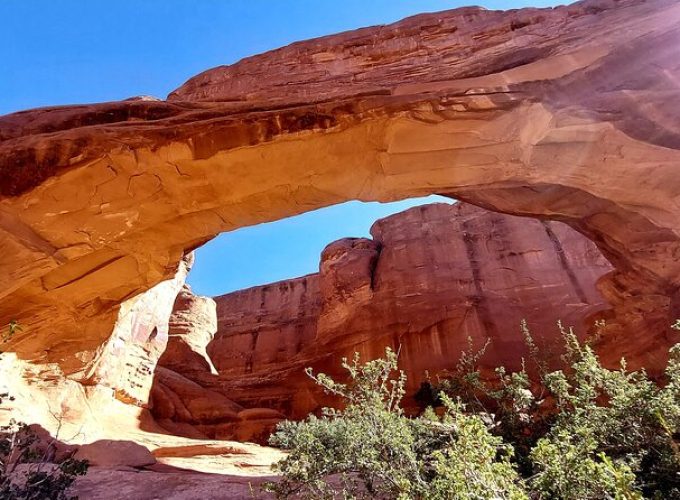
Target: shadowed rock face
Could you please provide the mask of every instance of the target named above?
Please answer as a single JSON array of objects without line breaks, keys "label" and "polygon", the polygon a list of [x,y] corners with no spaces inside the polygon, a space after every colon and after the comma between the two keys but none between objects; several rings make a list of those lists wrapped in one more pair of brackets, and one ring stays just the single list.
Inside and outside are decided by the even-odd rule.
[{"label": "shadowed rock face", "polygon": [[[234,415],[203,422],[198,414],[168,416],[165,401],[175,398],[177,408],[189,407],[198,399],[212,401],[215,415],[227,407],[219,401],[226,396],[234,403],[262,414],[261,424],[272,424],[264,408],[280,411],[288,417],[301,418],[330,401],[303,372],[305,366],[343,377],[340,360],[359,352],[364,360],[380,357],[388,346],[399,352],[400,366],[408,376],[406,405],[414,405],[413,396],[428,374],[434,379],[439,372],[453,369],[470,338],[475,349],[491,341],[481,366],[492,369],[499,365],[519,370],[522,357],[530,357],[520,330],[520,320],[526,319],[547,362],[555,361],[562,341],[556,324],[559,319],[584,334],[597,319],[607,315],[607,306],[595,284],[612,268],[590,240],[563,224],[494,213],[464,203],[422,205],[377,221],[371,229],[372,239],[348,238],[331,243],[322,251],[319,273],[235,292],[215,298],[217,331],[213,340],[196,346],[193,351],[206,351],[218,374],[191,362],[194,355],[170,349],[161,358],[151,411],[165,428],[181,434],[202,433],[199,437],[233,437],[244,421]],[[195,389],[188,393],[181,388],[165,387],[166,367],[171,367]],[[186,298],[178,300],[173,318],[185,318]],[[263,427],[254,437],[265,437],[267,428]]]},{"label": "shadowed rock face", "polygon": [[158,361],[154,375],[152,388],[150,392],[150,406],[156,423],[173,434],[194,438],[209,438],[266,443],[267,438],[275,426],[284,416],[274,409],[251,407],[247,409],[231,400],[218,389],[205,388],[196,382],[196,374],[203,376],[217,373],[206,350],[217,329],[216,305],[214,299],[193,295],[187,286],[178,295],[174,305],[174,310],[169,320],[169,334],[167,348]]},{"label": "shadowed rock face", "polygon": [[680,312],[680,175],[680,4],[673,0],[587,0],[566,7],[498,12],[469,8],[419,16],[388,26],[370,28],[299,43],[199,75],[161,101],[138,100],[33,110],[0,117],[0,324],[16,319],[25,327],[8,348],[24,359],[53,365],[74,380],[86,381],[102,360],[102,345],[111,337],[120,304],[173,275],[183,254],[222,232],[352,199],[385,201],[434,193],[447,194],[496,211],[564,222],[593,240],[616,269],[602,280],[601,290],[612,307],[605,337],[615,351],[649,365],[658,363],[670,341],[668,325]]}]

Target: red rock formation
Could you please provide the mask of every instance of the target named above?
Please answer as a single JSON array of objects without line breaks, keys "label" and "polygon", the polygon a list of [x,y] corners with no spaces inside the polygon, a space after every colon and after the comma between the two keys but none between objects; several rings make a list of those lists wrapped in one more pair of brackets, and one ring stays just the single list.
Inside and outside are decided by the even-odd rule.
[{"label": "red rock formation", "polygon": [[[223,394],[244,407],[266,407],[280,411],[290,417],[301,418],[329,402],[302,370],[307,365],[331,374],[340,374],[340,359],[359,352],[364,360],[382,356],[387,345],[400,352],[400,366],[409,375],[408,398],[412,397],[425,377],[454,367],[469,337],[477,348],[491,340],[483,366],[519,368],[521,358],[528,355],[518,324],[526,318],[545,354],[556,353],[560,343],[556,323],[559,318],[583,334],[608,307],[596,288],[596,282],[612,269],[593,243],[564,224],[498,214],[462,203],[452,205],[434,204],[416,207],[375,222],[371,230],[373,239],[349,238],[330,243],[321,255],[320,273],[244,290],[217,297],[218,332],[206,349],[219,374],[182,366],[182,358],[167,353],[162,357],[186,377],[209,390]],[[211,437],[220,435],[218,426],[211,431],[202,426],[201,430]]]},{"label": "red rock formation", "polygon": [[231,400],[217,387],[213,389],[204,387],[192,379],[217,373],[206,350],[217,328],[216,304],[212,299],[193,295],[186,286],[177,297],[172,315],[169,321],[169,338],[167,348],[158,361],[150,397],[150,403],[156,423],[172,434],[195,438],[212,438],[216,439],[264,442],[275,426],[284,416],[276,410],[264,408],[245,408]]},{"label": "red rock formation", "polygon": [[158,364],[175,371],[208,371],[215,374],[215,370],[205,348],[213,338],[217,328],[216,304],[212,299],[194,295],[186,284],[175,300],[172,315],[169,320],[168,331],[168,342]]},{"label": "red rock formation", "polygon": [[59,438],[66,436],[79,443],[111,438],[118,439],[129,433],[135,433],[139,420],[149,419],[146,408],[157,361],[165,349],[168,338],[168,324],[178,292],[183,286],[192,258],[191,254],[181,262],[173,279],[159,283],[146,292],[124,302],[117,311],[117,320],[111,336],[96,353],[76,352],[85,366],[94,357],[97,362],[90,364],[83,380],[77,381],[66,378],[57,363],[31,363],[17,357],[16,353],[9,351],[0,356],[0,382],[2,392],[11,393],[14,400],[5,399],[0,414],[0,423],[5,423],[10,419],[38,424],[50,432],[60,433]]}]

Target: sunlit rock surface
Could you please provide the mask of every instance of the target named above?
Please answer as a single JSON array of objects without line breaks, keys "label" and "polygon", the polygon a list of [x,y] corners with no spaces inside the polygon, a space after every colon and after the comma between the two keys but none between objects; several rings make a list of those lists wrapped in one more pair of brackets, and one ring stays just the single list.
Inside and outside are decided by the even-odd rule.
[{"label": "sunlit rock surface", "polygon": [[150,397],[150,405],[156,423],[173,434],[202,439],[212,438],[229,440],[265,442],[276,424],[285,417],[278,411],[267,408],[246,408],[229,399],[218,386],[213,389],[204,387],[195,381],[203,376],[217,373],[206,350],[217,329],[216,305],[213,299],[194,295],[186,288],[178,295],[169,324],[170,335],[167,348],[159,360]]},{"label": "sunlit rock surface", "polygon": [[[168,101],[139,100],[33,110],[0,117],[0,219],[1,323],[18,320],[26,326],[10,347],[24,360],[57,364],[67,377],[85,381],[112,332],[120,303],[172,276],[183,254],[221,232],[353,199],[385,201],[431,193],[448,194],[494,210],[560,220],[591,238],[616,268],[608,278],[606,298],[614,307],[608,333],[614,346],[648,364],[662,361],[680,298],[679,219],[680,76],[678,67],[680,4],[671,0],[591,0],[565,7],[502,12],[468,8],[413,17],[387,27],[369,28],[299,43],[203,73],[172,93]],[[643,336],[644,350],[630,351],[624,338]]]}]

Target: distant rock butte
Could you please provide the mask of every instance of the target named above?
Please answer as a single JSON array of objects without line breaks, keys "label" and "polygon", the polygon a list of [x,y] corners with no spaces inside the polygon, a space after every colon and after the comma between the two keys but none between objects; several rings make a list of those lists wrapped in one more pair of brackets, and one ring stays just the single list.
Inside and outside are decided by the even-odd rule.
[{"label": "distant rock butte", "polygon": [[[675,0],[585,0],[569,6],[501,12],[470,8],[416,16],[399,22],[301,42],[197,75],[162,101],[140,100],[38,109],[0,116],[0,325],[17,320],[24,328],[4,347],[24,369],[22,378],[55,397],[68,387],[60,413],[104,412],[105,395],[112,391],[118,403],[141,410],[148,398],[151,376],[143,360],[155,357],[164,329],[151,326],[166,316],[167,305],[144,317],[143,292],[166,294],[184,255],[221,232],[276,219],[352,199],[387,201],[437,192],[498,212],[562,222],[589,238],[614,267],[597,285],[609,307],[602,339],[606,354],[631,358],[633,366],[660,367],[673,337],[669,326],[680,314],[680,27],[680,4]],[[315,343],[322,347],[337,324],[353,317],[355,304],[329,294],[319,289],[329,313]],[[370,243],[346,242],[332,252],[350,252],[357,272],[370,264]],[[333,286],[349,287],[359,303],[370,295],[364,284],[339,275]],[[53,429],[55,422],[38,402],[33,407]],[[111,357],[123,349],[131,357],[122,362]],[[122,343],[131,336],[136,339],[129,351]],[[75,401],[87,401],[88,407],[74,407]]]},{"label": "distant rock butte", "polygon": [[[380,357],[388,346],[399,352],[400,366],[409,378],[406,404],[414,405],[412,397],[429,372],[433,380],[440,371],[453,369],[470,338],[476,349],[491,341],[481,365],[490,369],[502,364],[516,370],[529,355],[520,330],[520,321],[525,318],[549,362],[559,352],[560,340],[557,321],[562,320],[584,335],[598,318],[606,317],[608,307],[595,284],[612,269],[593,243],[566,225],[495,213],[463,203],[422,205],[377,221],[371,229],[372,238],[346,238],[330,244],[322,252],[319,273],[217,296],[216,337],[197,331],[193,351],[167,350],[161,359],[152,395],[152,412],[163,426],[174,432],[202,437],[238,439],[240,421],[259,421],[263,427],[252,438],[265,436],[270,424],[283,417],[302,418],[330,401],[303,372],[305,366],[340,376],[340,360],[359,352],[364,360]],[[173,318],[189,318],[185,305],[191,302],[181,295],[169,329],[173,332]],[[166,384],[168,366],[186,381],[183,386]],[[207,353],[211,362],[198,364],[191,362],[198,351]],[[207,420],[204,406],[191,410],[200,401],[212,402]],[[251,408],[252,418],[244,419],[243,408]],[[212,374],[209,365],[214,364],[218,374]],[[174,415],[166,408],[174,404]],[[227,396],[229,405],[220,402]]]}]

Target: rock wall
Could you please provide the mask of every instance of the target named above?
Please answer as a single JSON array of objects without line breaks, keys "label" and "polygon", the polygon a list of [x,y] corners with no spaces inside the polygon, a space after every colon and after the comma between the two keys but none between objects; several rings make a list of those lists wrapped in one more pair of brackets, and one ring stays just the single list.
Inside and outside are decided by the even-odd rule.
[{"label": "rock wall", "polygon": [[[597,288],[598,281],[612,269],[593,243],[564,224],[493,213],[464,203],[422,205],[378,221],[371,228],[372,239],[348,238],[331,243],[322,251],[319,274],[260,286],[217,297],[217,333],[205,348],[218,373],[183,362],[191,357],[167,351],[160,363],[172,367],[202,390],[220,394],[241,407],[276,410],[288,417],[300,418],[330,402],[302,371],[306,366],[340,376],[340,359],[359,352],[364,360],[380,357],[388,345],[399,352],[400,366],[409,376],[407,405],[428,374],[434,379],[439,371],[453,368],[470,338],[477,349],[491,340],[482,366],[493,368],[501,364],[513,369],[520,368],[521,358],[528,355],[519,326],[525,318],[549,361],[559,352],[560,340],[556,321],[575,326],[582,336],[592,327],[595,320],[607,315],[608,306]],[[154,398],[153,413],[166,418],[160,424],[178,430],[166,419],[188,421],[212,438],[225,434],[227,418],[216,418],[212,426],[201,425],[200,418],[176,418],[158,409]],[[187,407],[197,400],[175,391]],[[162,388],[167,375],[164,368],[157,375]]]},{"label": "rock wall", "polygon": [[[182,285],[174,278],[185,254],[222,232],[354,199],[388,201],[434,193],[448,195],[497,212],[536,217],[559,260],[554,274],[536,271],[537,284],[524,283],[518,296],[507,293],[503,279],[513,273],[501,265],[486,268],[478,257],[497,242],[469,235],[457,243],[469,263],[450,276],[460,287],[456,306],[429,308],[417,283],[432,279],[415,271],[412,283],[396,279],[400,251],[420,266],[428,254],[394,249],[394,259],[379,241],[390,237],[379,229],[372,240],[346,240],[326,250],[319,275],[242,292],[237,301],[261,315],[239,326],[237,310],[219,306],[219,314],[233,322],[207,348],[189,332],[178,334],[175,352],[191,356],[192,373],[181,374],[161,365],[151,392],[156,411],[163,407],[165,422],[199,434],[257,436],[283,413],[294,415],[324,403],[300,371],[306,365],[331,372],[327,354],[358,351],[376,356],[385,344],[402,345],[402,358],[414,374],[422,370],[427,356],[437,361],[460,343],[446,332],[470,332],[475,340],[493,336],[497,360],[521,352],[511,332],[518,313],[534,318],[525,306],[554,300],[566,322],[602,315],[609,321],[602,338],[602,351],[613,360],[624,354],[634,366],[659,367],[673,338],[668,327],[680,314],[680,4],[675,0],[584,0],[569,6],[502,12],[468,8],[416,16],[397,23],[301,42],[198,75],[163,100],[133,99],[119,102],[35,109],[0,117],[0,326],[17,320],[23,327],[2,349],[2,382],[18,397],[8,416],[39,423],[80,443],[112,437],[151,442],[136,426],[162,431],[144,410],[173,295]],[[597,302],[574,260],[562,222],[591,240],[614,267],[597,282],[605,302]],[[522,248],[528,275],[547,262],[535,248]],[[194,407],[183,403],[182,390],[207,395]],[[218,413],[213,401],[231,405],[235,416]],[[390,333],[377,340],[373,333],[385,323]],[[161,453],[187,453],[173,444]],[[204,349],[220,372],[212,373]],[[531,285],[544,294],[531,300]],[[405,313],[427,311],[409,321]],[[115,475],[103,487],[121,482]],[[389,315],[380,307],[394,303]]]},{"label": "rock wall", "polygon": [[[496,242],[468,235],[458,242],[457,258],[468,263],[449,276],[460,289],[453,308],[422,297],[418,283],[432,279],[416,271],[413,282],[401,282],[385,241],[398,237],[376,229],[373,240],[344,240],[326,249],[318,276],[299,279],[286,288],[242,292],[241,305],[261,310],[261,318],[203,345],[209,334],[192,341],[195,332],[178,333],[174,352],[191,356],[190,368],[151,367],[162,351],[165,319],[181,282],[174,279],[183,256],[219,233],[353,199],[388,201],[436,192],[497,212],[535,217],[559,261],[559,272],[535,275],[543,306],[551,284],[564,288],[559,316],[571,323],[601,315],[609,321],[602,335],[602,352],[614,360],[625,354],[632,367],[660,367],[673,337],[668,325],[680,315],[680,127],[680,4],[673,0],[587,0],[566,7],[498,12],[469,8],[418,16],[397,23],[302,42],[199,75],[163,101],[143,100],[37,109],[0,117],[0,326],[17,320],[23,327],[6,346],[0,365],[4,381],[18,397],[10,415],[58,429],[80,442],[124,436],[139,442],[149,442],[148,430],[217,438],[260,439],[282,415],[301,416],[326,402],[301,371],[306,365],[334,373],[328,356],[359,351],[367,358],[381,353],[384,345],[402,346],[401,357],[412,375],[445,366],[468,332],[475,342],[494,337],[493,362],[516,363],[521,351],[513,331],[519,313],[534,321],[529,283],[503,301],[505,266],[485,267],[480,256]],[[613,267],[597,283],[604,302],[596,302],[568,257],[561,222],[592,241]],[[429,247],[420,254],[402,250],[419,268]],[[478,291],[477,285],[489,281],[498,289]],[[524,249],[528,263],[535,249]],[[508,239],[491,225],[485,229]],[[151,404],[158,423],[145,409]]]},{"label": "rock wall", "polygon": [[177,297],[172,315],[169,320],[169,339],[167,348],[159,360],[155,372],[149,401],[154,419],[153,425],[157,424],[171,434],[194,438],[211,438],[215,439],[264,442],[275,426],[284,416],[272,408],[246,408],[228,398],[220,388],[203,387],[199,382],[202,377],[218,375],[206,350],[217,329],[216,302],[208,297],[195,296],[187,286]]}]

